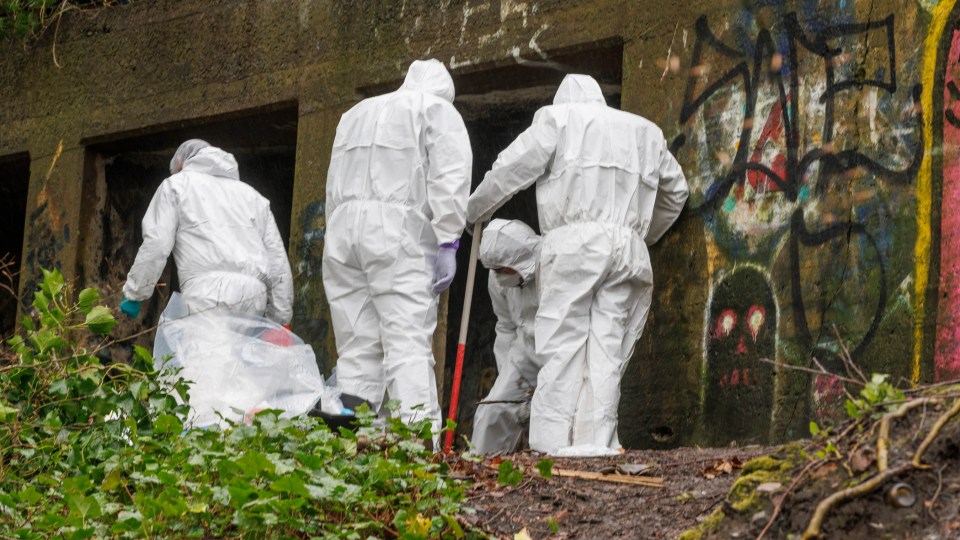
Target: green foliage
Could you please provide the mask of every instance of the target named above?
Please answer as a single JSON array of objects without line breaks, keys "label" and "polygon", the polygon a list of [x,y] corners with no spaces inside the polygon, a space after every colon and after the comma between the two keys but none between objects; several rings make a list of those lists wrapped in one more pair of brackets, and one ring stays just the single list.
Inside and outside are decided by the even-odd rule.
[{"label": "green foliage", "polygon": [[78,343],[110,330],[115,322],[92,288],[82,291],[74,302],[69,286],[56,271],[47,272],[34,298],[32,314],[24,320],[22,334],[10,340],[0,364],[0,530],[9,538],[150,538],[273,537],[360,538],[387,536],[408,539],[467,537],[454,516],[463,511],[464,485],[449,476],[447,466],[420,442],[431,435],[428,420],[408,425],[392,420],[386,431],[372,427],[373,413],[361,409],[359,431],[331,432],[320,420],[309,418],[283,419],[274,411],[262,411],[246,423],[219,429],[185,429],[187,385],[157,376],[149,351],[137,347],[133,364],[102,364],[95,354]]},{"label": "green foliage", "polygon": [[521,483],[523,476],[523,471],[522,467],[516,467],[511,460],[503,460],[498,467],[498,483],[515,487]]},{"label": "green foliage", "polygon": [[127,4],[128,0],[0,0],[0,39],[9,38],[33,38],[37,37],[64,12],[71,10],[87,10],[104,8],[119,4]]},{"label": "green foliage", "polygon": [[845,406],[846,412],[851,418],[858,419],[867,416],[878,418],[904,400],[904,393],[887,381],[888,375],[874,373],[860,392],[860,398],[846,400]]},{"label": "green foliage", "polygon": [[539,461],[536,466],[542,477],[547,478],[551,478],[554,462],[552,459],[546,458]]}]

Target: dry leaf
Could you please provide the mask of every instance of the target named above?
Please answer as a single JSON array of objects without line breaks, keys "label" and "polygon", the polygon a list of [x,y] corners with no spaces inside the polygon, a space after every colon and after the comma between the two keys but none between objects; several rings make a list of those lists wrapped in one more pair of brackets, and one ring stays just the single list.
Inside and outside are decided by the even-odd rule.
[{"label": "dry leaf", "polygon": [[524,528],[514,535],[514,540],[532,540],[531,536],[529,534],[526,527],[524,527]]},{"label": "dry leaf", "polygon": [[876,456],[876,452],[871,446],[864,446],[859,448],[850,456],[850,464],[852,469],[856,472],[862,472],[866,470],[875,462]]},{"label": "dry leaf", "polygon": [[653,464],[618,464],[616,467],[619,472],[623,474],[634,475],[650,474],[657,466]]},{"label": "dry leaf", "polygon": [[731,474],[734,470],[742,468],[742,462],[738,457],[734,457],[715,461],[713,464],[701,470],[701,474],[708,479],[712,479],[718,476],[723,475]]}]

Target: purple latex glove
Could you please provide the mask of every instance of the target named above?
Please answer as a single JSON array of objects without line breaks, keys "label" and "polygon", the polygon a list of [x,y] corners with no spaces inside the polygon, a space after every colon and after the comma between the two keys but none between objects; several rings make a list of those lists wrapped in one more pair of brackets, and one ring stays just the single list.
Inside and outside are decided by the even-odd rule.
[{"label": "purple latex glove", "polygon": [[435,266],[435,279],[432,290],[436,293],[440,293],[449,287],[455,277],[457,264],[456,263],[456,252],[459,244],[459,240],[454,242],[441,245],[437,255]]}]

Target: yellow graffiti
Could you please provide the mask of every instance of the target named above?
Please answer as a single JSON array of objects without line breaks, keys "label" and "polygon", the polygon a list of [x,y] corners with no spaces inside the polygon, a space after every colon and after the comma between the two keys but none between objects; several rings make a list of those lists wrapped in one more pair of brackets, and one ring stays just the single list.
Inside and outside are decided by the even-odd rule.
[{"label": "yellow graffiti", "polygon": [[933,117],[940,112],[933,110],[935,72],[938,61],[937,54],[948,18],[957,0],[944,0],[932,10],[933,16],[925,42],[922,72],[922,87],[921,104],[923,117],[924,155],[918,175],[916,192],[917,200],[917,238],[915,249],[914,353],[911,381],[916,384],[920,379],[922,349],[925,318],[925,301],[930,265],[931,241],[932,174]]}]

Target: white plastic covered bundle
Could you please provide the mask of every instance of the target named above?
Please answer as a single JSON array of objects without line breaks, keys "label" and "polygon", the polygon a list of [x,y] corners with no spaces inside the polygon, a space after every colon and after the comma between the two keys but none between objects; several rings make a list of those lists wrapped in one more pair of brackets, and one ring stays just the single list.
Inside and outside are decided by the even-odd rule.
[{"label": "white plastic covered bundle", "polygon": [[[288,417],[305,414],[313,408],[325,393],[324,380],[318,369],[312,348],[296,335],[269,319],[215,309],[191,314],[181,296],[175,292],[161,317],[155,339],[154,354],[159,369],[181,369],[179,376],[190,382],[189,403],[191,411],[188,423],[197,428],[219,423],[222,418],[240,422],[245,415],[264,409],[280,409]],[[164,363],[163,358],[173,356]]]}]

